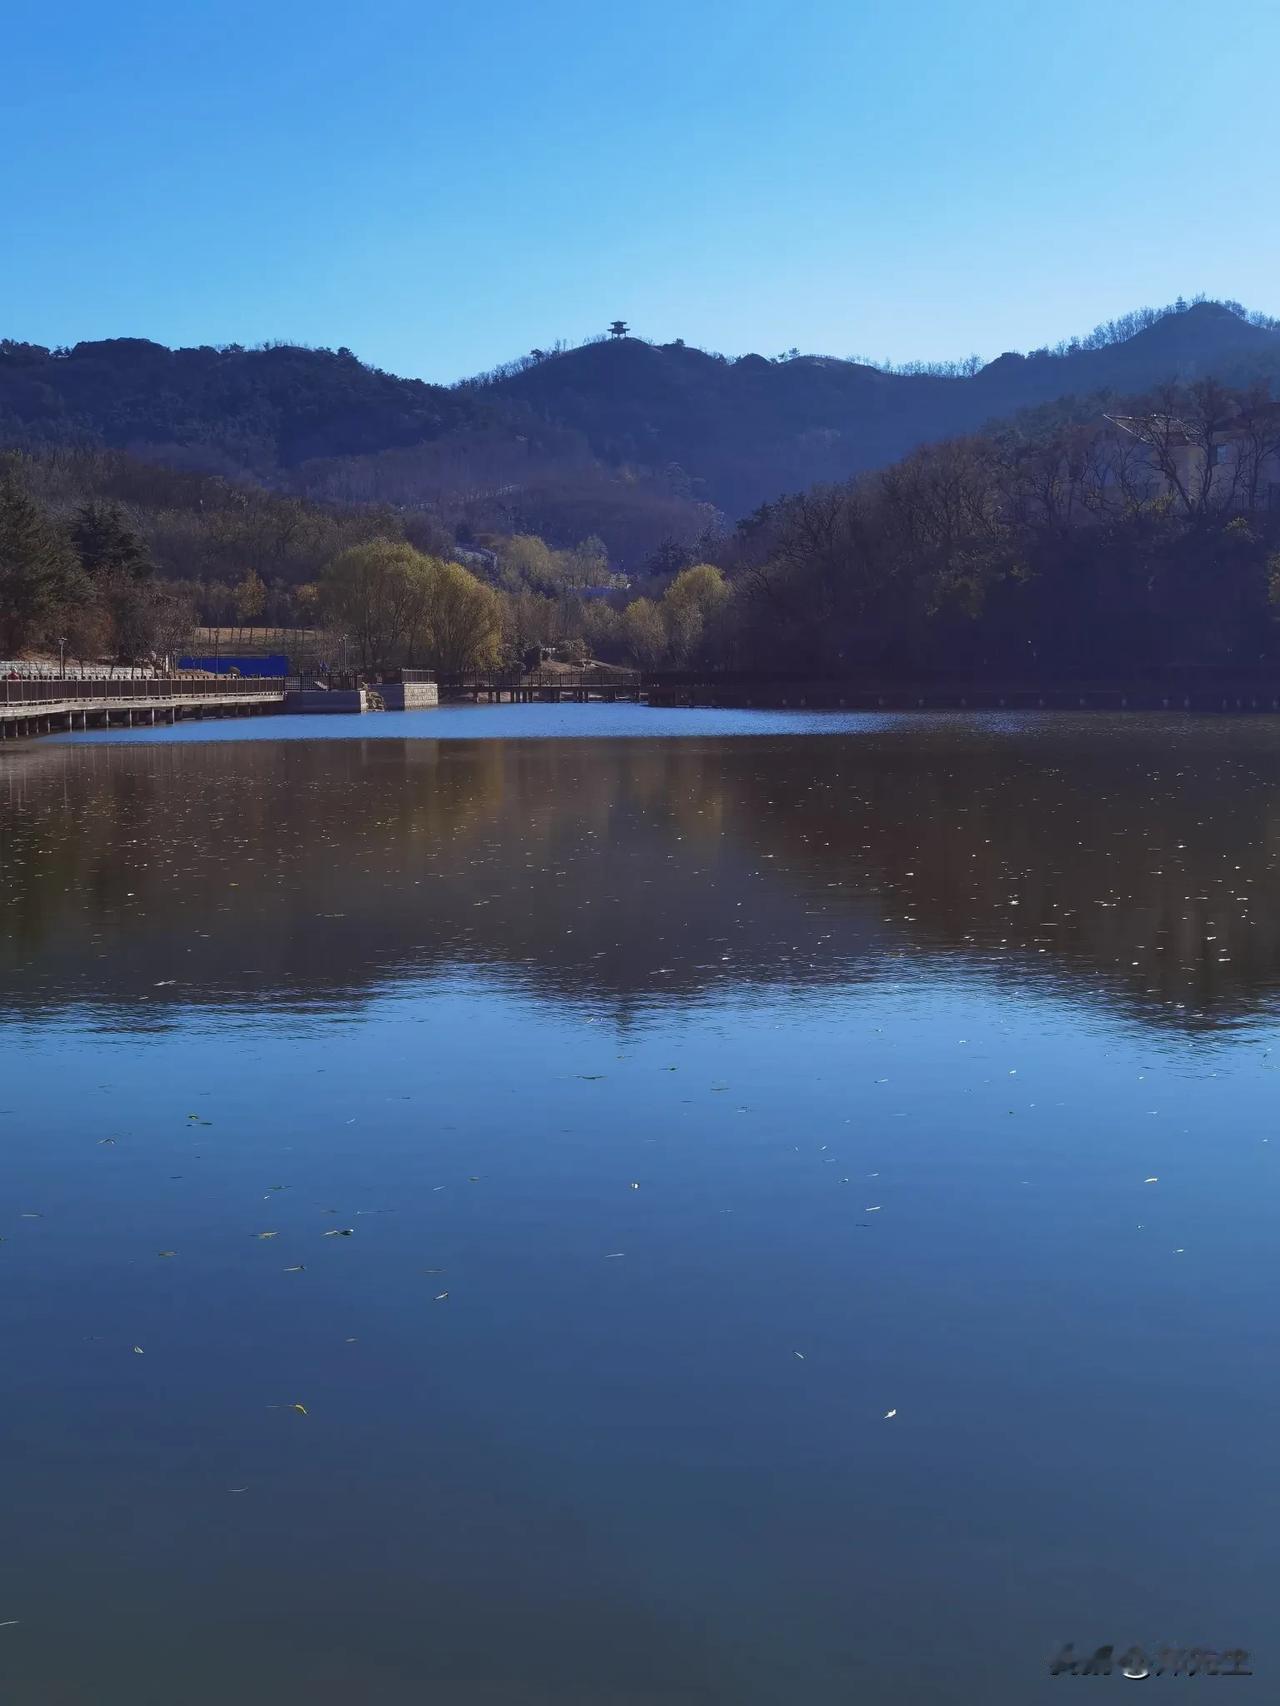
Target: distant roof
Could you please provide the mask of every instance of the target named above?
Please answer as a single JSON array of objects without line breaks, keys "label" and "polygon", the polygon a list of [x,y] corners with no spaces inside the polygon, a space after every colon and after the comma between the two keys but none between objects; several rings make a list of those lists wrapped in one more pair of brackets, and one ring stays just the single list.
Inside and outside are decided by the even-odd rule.
[{"label": "distant roof", "polygon": [[1157,413],[1139,415],[1106,415],[1104,418],[1132,435],[1139,437],[1155,432],[1168,436],[1173,441],[1190,442],[1190,434],[1185,424],[1177,418]]},{"label": "distant roof", "polygon": [[[1144,414],[1116,415],[1107,414],[1104,418],[1124,431],[1141,439],[1157,433],[1172,443],[1192,443],[1194,436],[1184,420],[1176,416],[1155,412]],[[1272,424],[1280,423],[1280,402],[1272,401],[1251,412],[1252,418]],[[1225,424],[1219,435],[1228,438],[1241,436],[1248,428],[1239,421],[1235,420]]]}]

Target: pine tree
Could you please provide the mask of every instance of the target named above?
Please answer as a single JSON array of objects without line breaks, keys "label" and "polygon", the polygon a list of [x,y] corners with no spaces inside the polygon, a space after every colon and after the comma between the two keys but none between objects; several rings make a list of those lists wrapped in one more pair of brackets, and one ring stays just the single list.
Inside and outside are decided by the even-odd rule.
[{"label": "pine tree", "polygon": [[12,474],[0,475],[0,656],[12,657],[38,640],[50,638],[57,627],[60,611],[84,601],[89,590],[63,534]]},{"label": "pine tree", "polygon": [[71,538],[82,566],[90,576],[121,575],[136,581],[148,580],[155,570],[142,539],[130,529],[117,505],[91,502],[81,507],[71,528]]}]

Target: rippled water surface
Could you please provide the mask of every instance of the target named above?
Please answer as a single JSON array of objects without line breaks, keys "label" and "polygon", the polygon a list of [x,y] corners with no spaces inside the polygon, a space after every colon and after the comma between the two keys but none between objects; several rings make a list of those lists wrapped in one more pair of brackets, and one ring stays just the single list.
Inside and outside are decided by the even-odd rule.
[{"label": "rippled water surface", "polygon": [[660,1706],[829,1706],[903,1701],[1016,1706],[1103,1684],[1047,1676],[1061,1642],[1247,1647],[1259,1693],[1276,1688],[1277,1013],[1280,1008],[1280,729],[1266,720],[745,714],[563,706],[218,723],[19,744],[0,753],[0,1690],[12,1706]]}]

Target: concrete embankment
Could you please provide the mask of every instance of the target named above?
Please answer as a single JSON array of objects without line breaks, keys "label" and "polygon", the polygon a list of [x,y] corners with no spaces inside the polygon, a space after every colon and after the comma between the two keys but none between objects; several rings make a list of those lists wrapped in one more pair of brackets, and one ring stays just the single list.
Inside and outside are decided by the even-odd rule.
[{"label": "concrete embankment", "polygon": [[307,714],[360,713],[379,706],[389,712],[433,708],[440,702],[436,683],[371,683],[367,688],[351,689],[331,689],[307,688],[286,693],[283,707],[286,712]]},{"label": "concrete embankment", "polygon": [[358,713],[367,710],[367,695],[364,689],[349,690],[313,690],[291,691],[284,695],[283,709],[287,713]]},{"label": "concrete embankment", "polygon": [[439,691],[436,683],[384,683],[376,687],[375,691],[380,694],[385,710],[398,711],[433,708],[439,704]]}]

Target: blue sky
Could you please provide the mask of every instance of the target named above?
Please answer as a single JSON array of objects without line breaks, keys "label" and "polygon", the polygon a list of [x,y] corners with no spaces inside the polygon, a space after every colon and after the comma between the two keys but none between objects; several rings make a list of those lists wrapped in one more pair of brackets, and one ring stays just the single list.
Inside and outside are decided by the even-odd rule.
[{"label": "blue sky", "polygon": [[364,1],[9,2],[4,38],[6,98],[0,108],[0,334],[53,344],[123,334],[183,344],[284,338],[340,346],[393,371],[447,381],[562,337],[577,341],[621,314],[640,335],[770,355],[786,348],[902,359],[997,353],[1053,341],[1126,309],[1201,290],[1280,313],[1280,170],[1274,123],[1280,13],[1273,0],[1044,4],[959,0],[686,0],[607,8],[575,0]]}]

